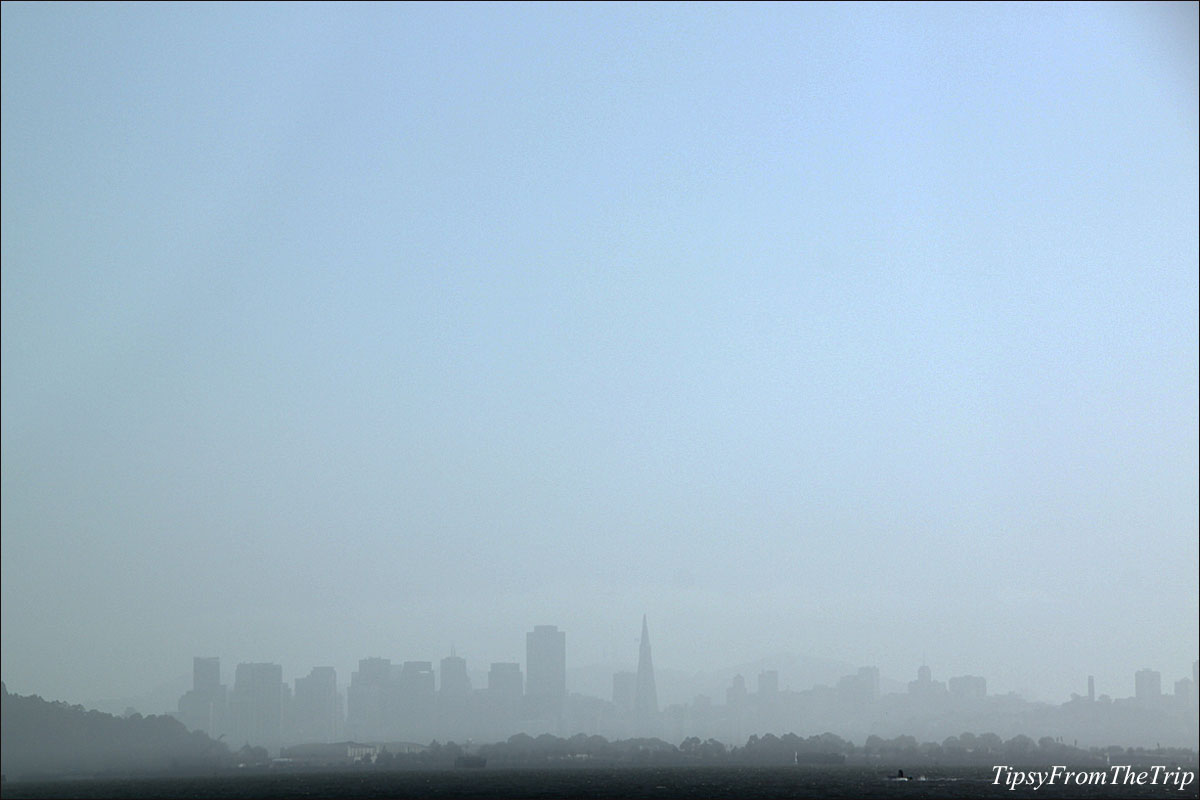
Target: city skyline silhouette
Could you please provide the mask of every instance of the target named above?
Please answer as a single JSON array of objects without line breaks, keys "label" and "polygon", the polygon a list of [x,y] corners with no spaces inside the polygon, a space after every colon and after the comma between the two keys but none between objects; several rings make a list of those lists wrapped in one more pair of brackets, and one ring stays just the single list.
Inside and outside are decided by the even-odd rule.
[{"label": "city skyline silhouette", "polygon": [[[607,705],[572,705],[573,691],[612,704],[615,683],[646,716],[758,697],[758,674],[779,670],[780,709],[822,719],[879,676],[880,695],[974,691],[1062,708],[1073,694],[1129,698],[1139,670],[1158,671],[1167,697],[1200,653],[1200,15],[1195,4],[362,5],[6,4],[1,5],[0,224],[0,678],[13,696],[170,712],[192,684],[191,657],[220,656],[221,686],[243,686],[285,685],[315,699],[332,684],[424,709],[452,645],[460,715],[607,715]],[[496,686],[523,684],[483,712],[470,705],[496,666]],[[852,717],[863,727],[892,700],[871,701]]]}]

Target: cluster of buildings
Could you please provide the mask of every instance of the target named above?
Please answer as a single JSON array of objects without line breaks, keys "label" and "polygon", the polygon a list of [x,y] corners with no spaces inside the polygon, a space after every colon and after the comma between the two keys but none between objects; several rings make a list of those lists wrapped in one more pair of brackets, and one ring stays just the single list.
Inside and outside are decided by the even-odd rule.
[{"label": "cluster of buildings", "polygon": [[[1162,690],[1162,677],[1159,671],[1146,668],[1135,672],[1135,692],[1134,699],[1140,702],[1148,704],[1163,704],[1165,695]],[[1197,673],[1200,662],[1193,662],[1193,674],[1190,679],[1186,677],[1181,678],[1174,683],[1174,697],[1185,701],[1190,697],[1194,698],[1200,677]],[[1089,675],[1089,699],[1094,699],[1094,679]]]},{"label": "cluster of buildings", "polygon": [[194,658],[193,688],[180,698],[176,716],[190,729],[203,731],[236,749],[244,744],[264,747],[274,754],[287,745],[340,742],[387,744],[394,753],[438,741],[501,741],[515,734],[600,735],[610,738],[657,737],[676,742],[690,736],[736,744],[757,733],[834,731],[848,737],[912,735],[935,741],[965,731],[990,731],[1009,736],[1032,729],[1066,737],[1079,730],[1115,736],[1132,731],[1156,741],[1178,739],[1186,746],[1195,738],[1197,663],[1192,664],[1192,677],[1176,681],[1173,695],[1162,694],[1160,673],[1147,669],[1136,672],[1134,697],[1118,700],[1096,695],[1094,678],[1088,678],[1088,693],[1058,707],[1029,703],[1014,695],[989,696],[984,677],[967,675],[936,681],[929,666],[921,666],[905,691],[883,694],[877,667],[864,667],[830,685],[799,691],[781,690],[777,670],[762,670],[752,691],[742,675],[733,676],[721,705],[706,695],[660,710],[647,622],[643,617],[637,672],[614,673],[611,700],[567,692],[566,633],[551,625],[538,625],[526,634],[526,662],[492,662],[482,686],[473,685],[465,660],[453,652],[438,662],[362,658],[343,692],[333,667],[316,667],[289,687],[278,663],[238,663],[231,688],[221,684],[220,660],[211,656]]},{"label": "cluster of buildings", "polygon": [[965,674],[938,681],[928,665],[919,666],[916,677],[899,691],[882,691],[880,672],[876,667],[863,667],[833,683],[798,691],[781,689],[777,670],[760,671],[753,691],[741,675],[734,676],[721,705],[701,694],[690,703],[668,706],[658,715],[658,735],[672,743],[691,736],[734,744],[767,732],[812,735],[828,731],[853,741],[863,742],[872,737],[912,736],[921,741],[939,742],[966,732],[998,734],[1006,739],[1020,734],[1052,737],[1064,742],[1092,746],[1147,746],[1158,744],[1197,749],[1197,663],[1192,663],[1193,676],[1176,681],[1174,694],[1161,693],[1159,673],[1145,669],[1136,673],[1134,697],[1114,699],[1106,695],[1095,696],[1095,678],[1089,678],[1090,694],[1059,705],[1030,702],[1015,694],[989,694],[985,677]]},{"label": "cluster of buildings", "polygon": [[395,662],[376,657],[361,659],[343,694],[333,667],[316,667],[290,687],[283,681],[281,664],[243,663],[236,666],[232,689],[221,684],[218,657],[195,657],[193,668],[193,688],[180,698],[176,717],[190,729],[201,730],[236,747],[246,743],[276,752],[284,745],[336,741],[389,742],[401,749],[408,745],[439,741],[502,740],[516,733],[567,735],[574,732],[621,729],[628,735],[653,735],[659,712],[648,627],[644,618],[637,673],[616,673],[613,702],[567,694],[566,633],[555,626],[541,624],[526,634],[526,667],[516,662],[491,663],[484,686],[473,687],[465,659],[453,653],[440,660],[436,673],[432,661]]}]

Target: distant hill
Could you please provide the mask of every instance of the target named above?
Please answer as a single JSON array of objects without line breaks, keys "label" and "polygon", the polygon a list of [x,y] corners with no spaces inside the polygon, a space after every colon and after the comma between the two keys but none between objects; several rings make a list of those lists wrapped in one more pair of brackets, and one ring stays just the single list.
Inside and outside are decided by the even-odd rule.
[{"label": "distant hill", "polygon": [[133,716],[124,718],[31,696],[13,695],[1,682],[2,698],[0,702],[0,760],[5,777],[44,775],[89,775],[105,773],[140,773],[178,771],[205,771],[228,764],[230,757],[227,747],[200,732],[189,732],[182,723],[168,716]]}]

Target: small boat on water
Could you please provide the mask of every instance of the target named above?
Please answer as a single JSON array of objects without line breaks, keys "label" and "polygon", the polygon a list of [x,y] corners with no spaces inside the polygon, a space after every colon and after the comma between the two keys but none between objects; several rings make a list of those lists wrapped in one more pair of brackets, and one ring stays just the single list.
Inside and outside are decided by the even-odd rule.
[{"label": "small boat on water", "polygon": [[923,781],[927,780],[925,776],[919,776],[915,778],[910,776],[906,776],[903,770],[900,768],[895,776],[891,776],[888,780],[897,781]]}]

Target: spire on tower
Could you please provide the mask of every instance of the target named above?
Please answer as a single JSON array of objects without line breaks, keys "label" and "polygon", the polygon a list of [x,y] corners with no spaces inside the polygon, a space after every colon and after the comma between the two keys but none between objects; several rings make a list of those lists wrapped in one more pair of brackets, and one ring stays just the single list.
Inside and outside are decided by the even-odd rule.
[{"label": "spire on tower", "polygon": [[647,619],[644,613],[640,644],[635,701],[635,712],[640,716],[652,716],[658,714],[658,704]]}]

